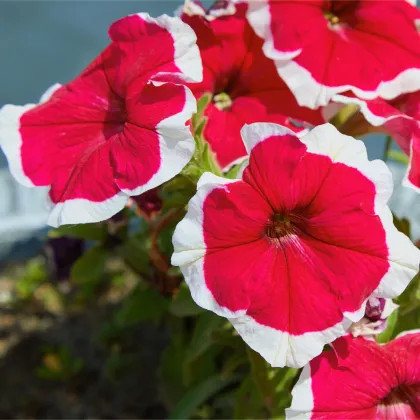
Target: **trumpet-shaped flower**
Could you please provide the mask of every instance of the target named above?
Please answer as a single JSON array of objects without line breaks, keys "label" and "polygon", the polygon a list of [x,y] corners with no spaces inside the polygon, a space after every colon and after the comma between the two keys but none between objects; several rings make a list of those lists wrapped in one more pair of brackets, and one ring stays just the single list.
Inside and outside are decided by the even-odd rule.
[{"label": "trumpet-shaped flower", "polygon": [[333,351],[326,351],[306,365],[292,393],[293,397],[291,408],[286,411],[286,419],[314,419],[335,420],[342,419],[385,420],[420,419],[420,331],[408,331],[398,338],[384,345],[378,345],[375,341],[348,336],[340,338],[333,343]]},{"label": "trumpet-shaped flower", "polygon": [[383,161],[368,161],[364,143],[341,134],[330,124],[315,127],[309,134],[299,138],[286,128],[275,124],[256,124],[245,126],[242,133],[250,157],[241,179],[229,180],[205,173],[199,181],[197,194],[190,201],[187,214],[177,227],[173,236],[174,252],[172,263],[180,267],[197,305],[228,318],[244,340],[274,366],[302,366],[322,351],[324,345],[345,334],[350,325],[364,317],[366,302],[369,297],[395,297],[401,293],[418,270],[420,251],[394,227],[387,203],[392,191],[392,176]]},{"label": "trumpet-shaped flower", "polygon": [[47,223],[53,226],[64,224],[94,222],[109,218],[123,208],[131,195],[138,195],[159,185],[179,173],[192,156],[194,143],[186,122],[196,110],[196,100],[184,83],[202,80],[202,67],[194,31],[178,18],[164,16],[154,19],[145,13],[126,17],[111,25],[109,33],[112,42],[76,79],[63,86],[56,85],[44,95],[39,105],[14,106],[6,105],[0,111],[0,144],[8,159],[11,172],[18,181],[27,186],[50,186],[50,198],[54,206]]}]

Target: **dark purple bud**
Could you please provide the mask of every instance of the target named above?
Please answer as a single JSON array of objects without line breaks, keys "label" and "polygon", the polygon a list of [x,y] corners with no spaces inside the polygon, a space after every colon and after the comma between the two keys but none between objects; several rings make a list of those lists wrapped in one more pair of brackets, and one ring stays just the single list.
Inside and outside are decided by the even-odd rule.
[{"label": "dark purple bud", "polygon": [[365,316],[367,318],[373,322],[383,319],[382,316],[385,307],[386,299],[384,298],[369,298],[366,305]]},{"label": "dark purple bud", "polygon": [[49,238],[44,246],[43,253],[46,259],[48,272],[51,281],[58,282],[66,280],[70,277],[71,266],[83,255],[85,246],[84,240],[66,236],[62,236],[57,238]]},{"label": "dark purple bud", "polygon": [[147,219],[151,219],[161,211],[163,203],[162,200],[158,194],[158,188],[154,188],[138,196],[132,197],[135,202],[137,206],[138,211],[143,217]]}]

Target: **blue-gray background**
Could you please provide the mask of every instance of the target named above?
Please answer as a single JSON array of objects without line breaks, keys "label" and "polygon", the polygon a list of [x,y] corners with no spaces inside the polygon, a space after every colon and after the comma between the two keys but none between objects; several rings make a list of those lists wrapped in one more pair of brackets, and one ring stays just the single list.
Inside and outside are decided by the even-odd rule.
[{"label": "blue-gray background", "polygon": [[[65,83],[77,75],[108,43],[107,30],[110,23],[128,14],[144,11],[156,16],[163,13],[171,14],[183,1],[94,1],[38,1],[0,0],[0,54],[1,58],[0,71],[0,107],[6,103],[21,104],[37,101],[46,88],[56,82]],[[17,185],[8,173],[4,156],[0,155],[0,260],[14,256],[25,256],[34,250],[39,243],[37,234],[45,219],[44,191],[26,189]],[[375,136],[367,140],[370,158],[381,158],[383,147],[383,138]],[[30,238],[31,244],[22,246]],[[212,4],[207,0],[204,4]]]}]

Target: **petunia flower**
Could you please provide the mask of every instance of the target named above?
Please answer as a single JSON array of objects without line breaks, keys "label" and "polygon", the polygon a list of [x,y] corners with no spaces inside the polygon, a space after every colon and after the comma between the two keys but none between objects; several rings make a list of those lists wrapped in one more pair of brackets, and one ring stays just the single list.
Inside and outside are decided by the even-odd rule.
[{"label": "petunia flower", "polygon": [[[351,126],[350,130],[358,130],[357,134],[363,134],[367,132],[381,131],[391,135],[396,141],[404,153],[410,157],[410,163],[403,181],[403,185],[420,193],[420,91],[414,93],[402,95],[391,101],[386,101],[380,98],[369,100],[362,100],[348,92],[334,96],[333,101],[338,104],[354,104],[359,106],[361,115],[364,117],[365,121],[360,121],[357,115],[351,118],[343,129],[348,132],[348,126]],[[366,128],[366,120],[372,126]]]},{"label": "petunia flower", "polygon": [[[240,136],[242,125],[260,121],[278,123],[298,132],[305,130],[308,124],[316,125],[326,122],[320,110],[315,111],[298,105],[292,93],[278,75],[273,61],[265,57],[262,50],[263,41],[256,35],[246,20],[247,3],[226,1],[217,8],[213,6],[210,10],[206,10],[197,3],[188,1],[182,17],[183,21],[189,24],[197,34],[200,52],[203,63],[204,77],[202,83],[189,86],[198,100],[205,93],[211,93],[214,98],[204,113],[209,117],[204,133],[205,138],[210,144],[220,165],[224,168],[247,154]],[[216,9],[218,17],[213,16]]]},{"label": "petunia flower", "polygon": [[274,366],[302,366],[322,351],[324,345],[345,334],[350,325],[364,317],[366,301],[369,297],[391,298],[400,295],[419,268],[420,251],[394,227],[391,213],[386,204],[392,192],[392,176],[383,161],[369,161],[363,143],[341,134],[330,124],[315,127],[310,133],[298,138],[287,128],[274,124],[257,123],[244,127],[242,135],[250,157],[241,179],[230,180],[205,173],[199,181],[197,194],[190,201],[187,214],[177,227],[173,236],[174,252],[171,264],[180,267],[196,303],[200,306],[228,318],[244,340]]},{"label": "petunia flower", "polygon": [[38,106],[32,104],[21,106],[6,105],[0,111],[0,144],[8,159],[11,172],[18,181],[27,186],[51,186],[49,195],[54,206],[48,220],[49,225],[56,226],[63,224],[95,222],[107,219],[123,208],[130,196],[138,195],[161,184],[179,173],[193,155],[194,142],[186,124],[196,109],[196,100],[185,84],[202,80],[202,67],[195,35],[191,28],[180,20],[165,15],[155,19],[146,14],[136,14],[124,18],[111,25],[109,33],[112,42],[77,78],[64,86],[56,85],[45,94]]},{"label": "petunia flower", "polygon": [[250,4],[249,19],[255,31],[265,40],[264,49],[267,56],[275,60],[278,72],[295,95],[299,104],[313,108],[327,105],[334,94],[350,90],[357,96],[364,99],[382,98],[393,99],[402,94],[415,91],[420,89],[420,37],[418,31],[420,12],[415,6],[406,0],[379,1],[365,0],[350,1],[346,0],[304,0],[294,1],[272,0],[248,0]]},{"label": "petunia flower", "polygon": [[362,336],[371,337],[381,333],[388,327],[388,317],[399,307],[390,299],[372,297],[367,300],[364,317],[360,321],[353,323],[349,330],[354,337]]},{"label": "petunia flower", "polygon": [[326,351],[309,363],[303,370],[298,382],[292,392],[293,398],[291,407],[286,412],[286,419],[321,419],[328,420],[351,419],[376,420],[380,419],[397,420],[420,419],[420,331],[407,332],[385,345],[379,345],[375,341],[347,336],[340,338],[333,343],[334,351]]}]

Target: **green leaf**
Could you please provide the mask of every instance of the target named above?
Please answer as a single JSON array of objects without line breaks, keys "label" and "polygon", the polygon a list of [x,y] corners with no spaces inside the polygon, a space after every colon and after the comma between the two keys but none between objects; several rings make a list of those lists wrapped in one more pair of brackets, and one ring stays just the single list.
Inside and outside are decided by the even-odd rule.
[{"label": "green leaf", "polygon": [[399,313],[400,312],[395,325],[392,332],[392,338],[394,338],[402,332],[414,329],[418,329],[420,324],[420,320],[419,307],[418,307],[404,314],[399,309]]},{"label": "green leaf", "polygon": [[48,234],[49,237],[54,237],[69,236],[82,239],[93,241],[97,241],[104,242],[107,236],[106,224],[93,223],[91,224],[65,225],[55,229],[50,230]]},{"label": "green leaf", "polygon": [[252,377],[248,376],[242,382],[236,393],[234,413],[234,419],[267,419],[268,415],[267,410],[260,394]]},{"label": "green leaf", "polygon": [[235,179],[237,178],[240,171],[247,163],[248,161],[248,159],[244,159],[244,161],[239,164],[235,165],[232,166],[224,175],[226,178],[231,179]]},{"label": "green leaf", "polygon": [[169,309],[172,314],[179,317],[193,316],[198,315],[205,311],[195,303],[192,298],[188,286],[183,282],[180,287],[178,294],[174,298],[170,305]]},{"label": "green leaf", "polygon": [[184,382],[184,363],[186,352],[186,345],[184,341],[182,333],[172,334],[171,342],[162,353],[158,372],[160,396],[166,405],[171,408],[174,408],[176,404],[182,397],[186,391],[187,388]]},{"label": "green leaf", "polygon": [[411,236],[410,221],[406,218],[398,218],[393,212],[393,222],[395,226],[399,231],[403,233],[410,238]]},{"label": "green leaf", "polygon": [[136,236],[131,236],[118,248],[117,252],[124,260],[136,273],[141,274],[148,273],[150,269],[150,263],[147,250],[148,242],[146,235],[134,235]]},{"label": "green leaf", "polygon": [[213,343],[211,336],[212,332],[221,327],[224,322],[225,322],[224,318],[217,316],[210,312],[207,311],[198,317],[191,340],[188,347],[188,356],[187,361],[192,361],[197,358],[205,352]]},{"label": "green leaf", "polygon": [[269,376],[269,366],[267,362],[261,357],[261,355],[249,348],[247,348],[248,355],[251,363],[251,371],[252,377],[260,393],[262,398],[270,412],[274,401],[274,393],[275,391],[274,386]]},{"label": "green leaf", "polygon": [[251,371],[252,377],[270,414],[270,418],[284,418],[284,410],[289,406],[290,402],[292,384],[298,372],[298,369],[286,368],[273,368],[256,352],[249,348],[247,349],[251,364]]},{"label": "green leaf", "polygon": [[376,336],[377,340],[380,343],[385,343],[390,341],[393,336],[394,330],[395,330],[398,318],[398,309],[397,309],[389,316],[387,321],[388,323],[386,330]]},{"label": "green leaf", "polygon": [[238,353],[234,353],[231,357],[226,360],[223,366],[222,373],[224,376],[228,376],[232,374],[241,366],[249,363],[249,360],[246,354]]},{"label": "green leaf", "polygon": [[21,299],[29,299],[38,287],[42,284],[47,281],[47,273],[44,261],[38,258],[30,261],[26,264],[25,269],[25,273],[23,277],[18,279],[15,285],[17,295]]},{"label": "green leaf", "polygon": [[239,335],[234,333],[234,330],[231,329],[227,330],[218,329],[211,333],[211,338],[214,343],[220,344],[226,347],[236,348],[241,350],[246,348],[243,341]]},{"label": "green leaf", "polygon": [[73,266],[71,272],[71,279],[76,283],[82,284],[84,283],[95,282],[101,280],[104,275],[105,264],[108,257],[108,253],[102,246],[96,246],[91,248],[84,254],[79,258]]},{"label": "green leaf", "polygon": [[399,310],[400,316],[403,316],[405,312],[415,308],[420,307],[420,272],[416,274],[402,294],[395,299],[395,302],[400,306]]},{"label": "green leaf", "polygon": [[210,103],[212,99],[212,93],[205,93],[197,102],[197,112],[193,115],[192,120],[192,125],[195,133],[195,131],[198,124],[199,124],[203,117],[204,112],[207,107]]},{"label": "green leaf", "polygon": [[233,375],[229,378],[223,377],[219,375],[215,375],[200,383],[187,392],[184,396],[178,403],[175,408],[168,417],[168,419],[190,419],[198,408],[210,398],[228,386],[239,381],[240,379],[240,375]]},{"label": "green leaf", "polygon": [[116,313],[115,318],[116,325],[120,327],[129,327],[144,321],[149,320],[158,319],[167,311],[169,304],[169,300],[160,295],[157,291],[151,288],[144,289],[139,287],[133,291],[125,301],[123,307]]}]

